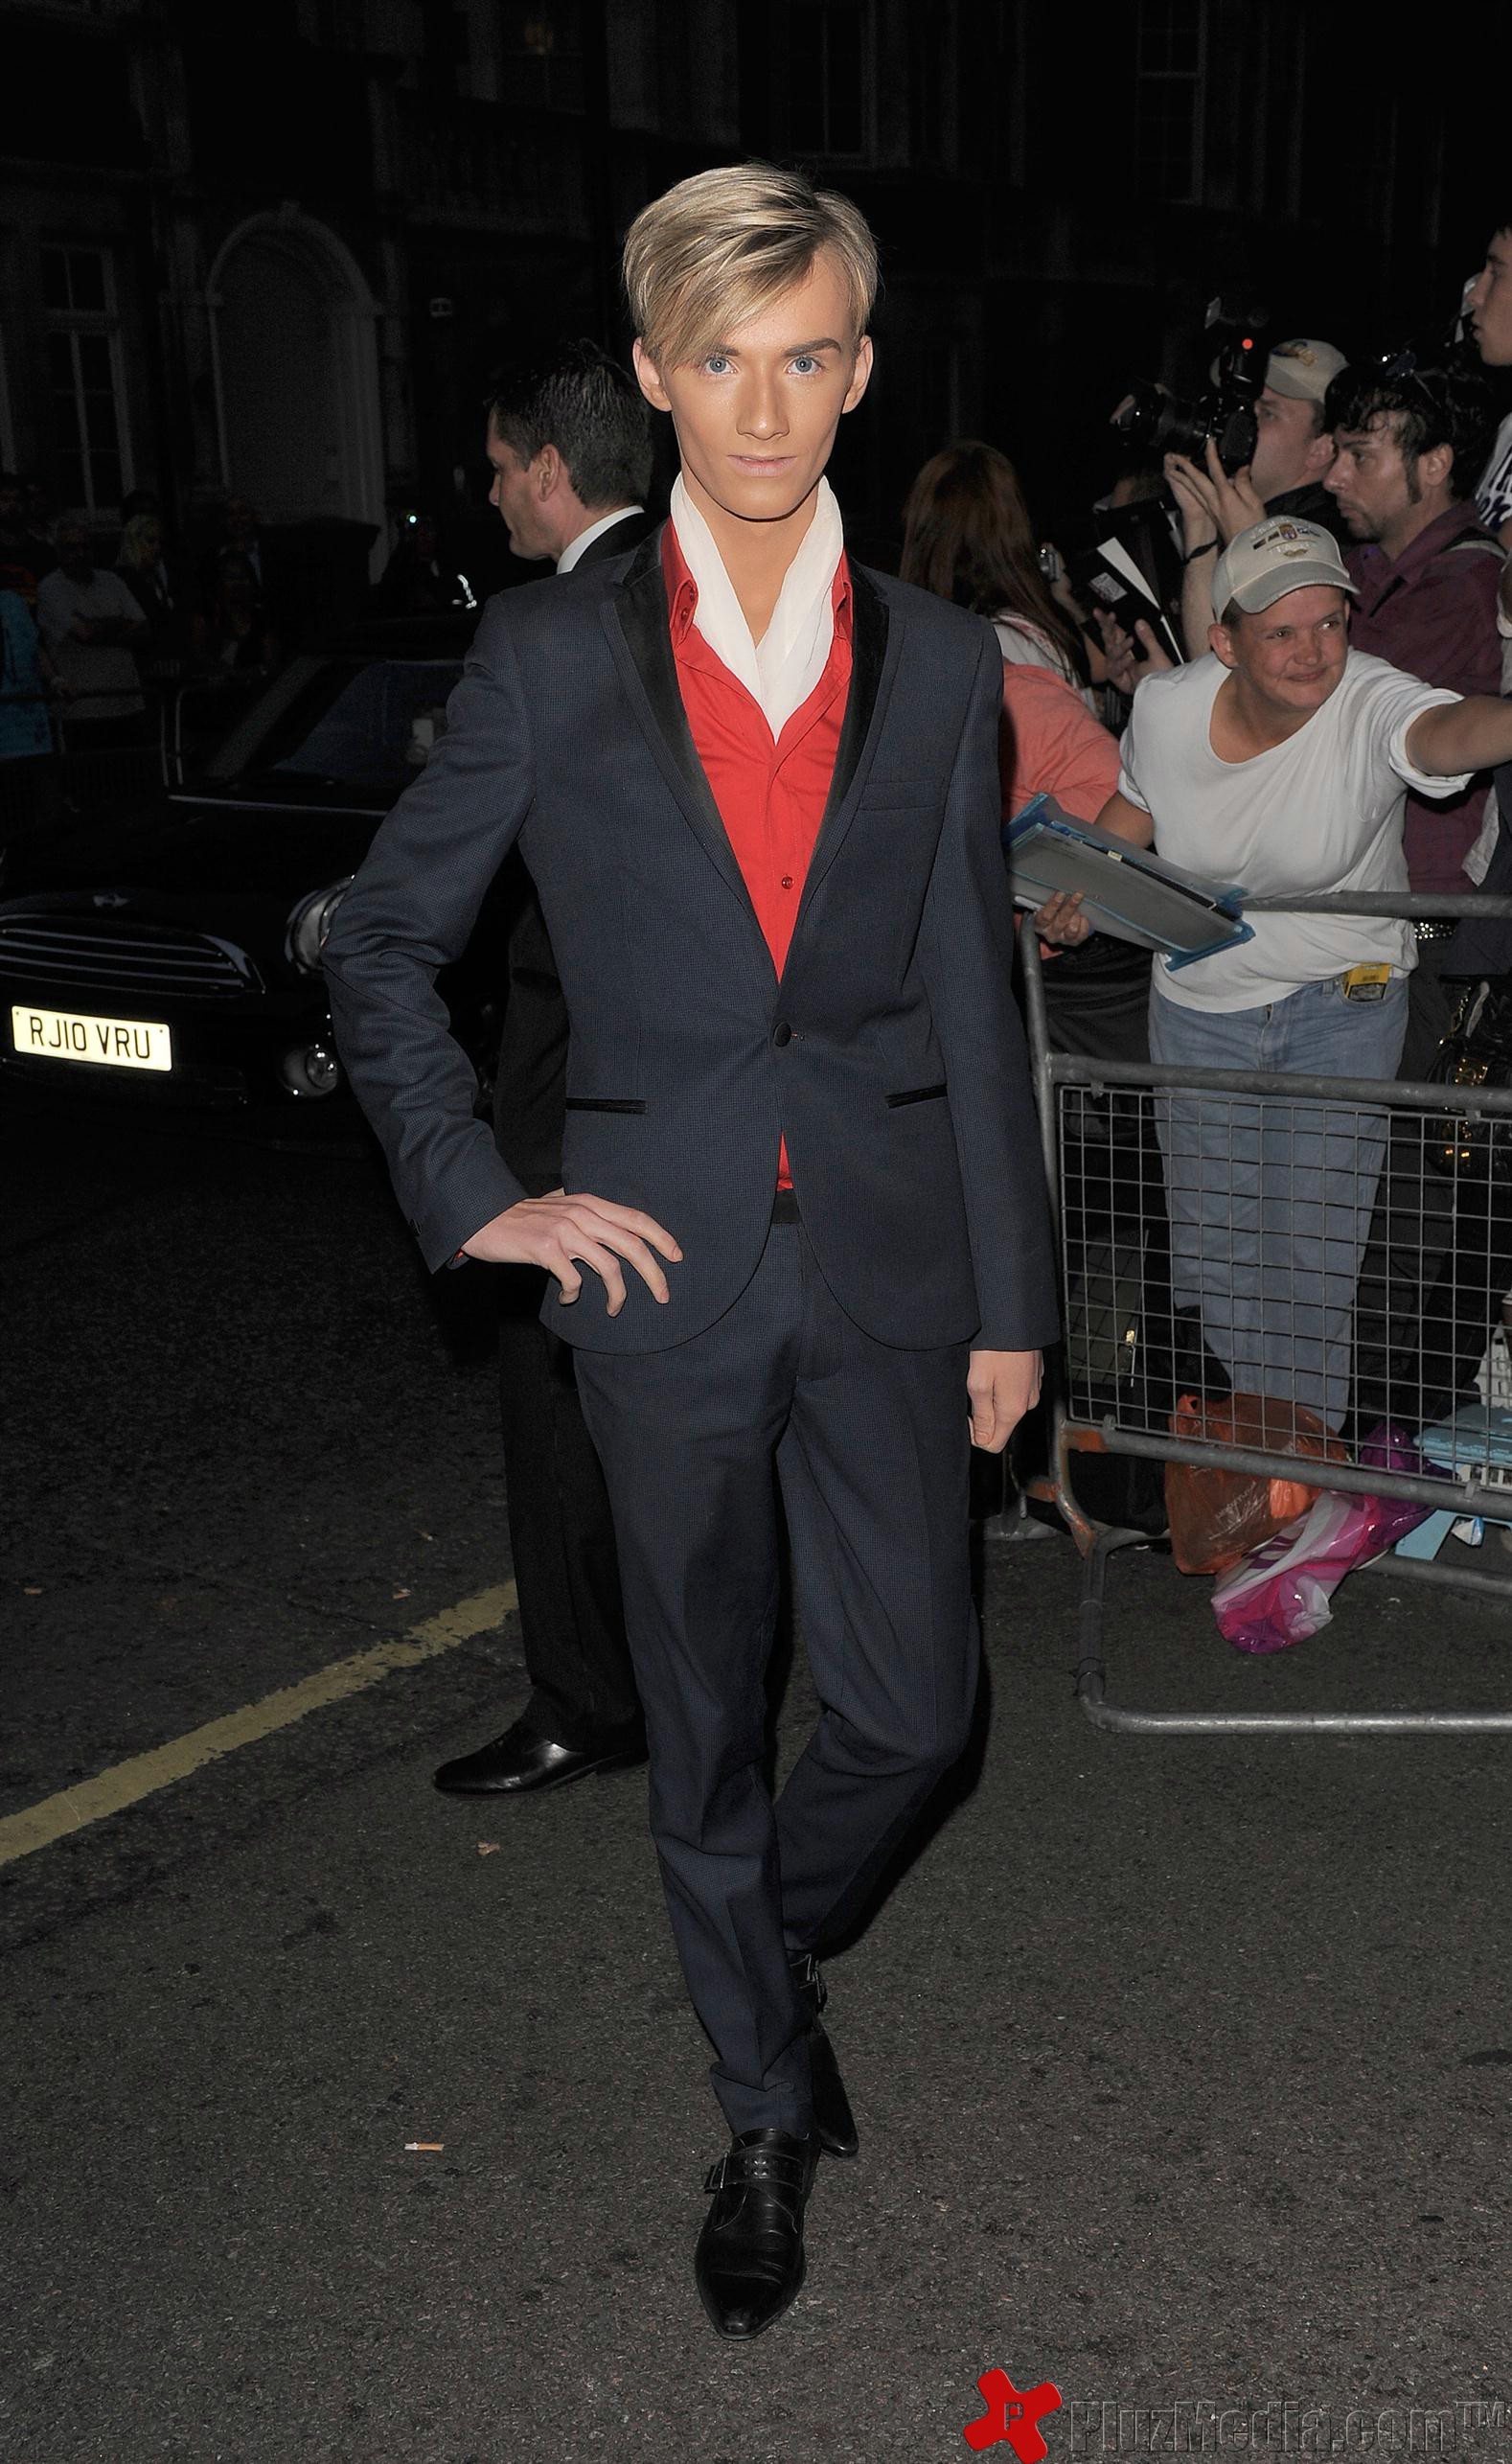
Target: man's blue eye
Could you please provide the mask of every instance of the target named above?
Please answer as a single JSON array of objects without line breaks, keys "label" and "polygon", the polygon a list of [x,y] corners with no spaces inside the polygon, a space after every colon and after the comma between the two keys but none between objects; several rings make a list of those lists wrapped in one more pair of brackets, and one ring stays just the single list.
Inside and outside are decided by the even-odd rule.
[{"label": "man's blue eye", "polygon": [[801,372],[816,371],[819,364],[813,355],[801,354],[796,356],[790,365]]}]

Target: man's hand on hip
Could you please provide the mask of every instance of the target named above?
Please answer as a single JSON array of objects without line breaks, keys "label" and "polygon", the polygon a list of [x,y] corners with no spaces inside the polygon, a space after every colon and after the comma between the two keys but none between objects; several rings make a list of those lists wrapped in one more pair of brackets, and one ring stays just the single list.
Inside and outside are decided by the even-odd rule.
[{"label": "man's hand on hip", "polygon": [[1002,1452],[1014,1428],[1039,1399],[1042,1365],[1040,1351],[974,1350],[971,1354],[967,1385],[971,1408],[971,1439],[975,1447],[992,1452]]},{"label": "man's hand on hip", "polygon": [[561,1303],[576,1302],[584,1283],[580,1266],[590,1267],[606,1287],[607,1315],[617,1317],[626,1302],[626,1288],[620,1258],[634,1268],[658,1302],[665,1303],[671,1295],[655,1253],[676,1263],[683,1256],[677,1242],[653,1218],[640,1210],[583,1193],[570,1198],[560,1189],[542,1198],[522,1200],[489,1222],[462,1245],[467,1255],[490,1262],[537,1265],[558,1278]]}]

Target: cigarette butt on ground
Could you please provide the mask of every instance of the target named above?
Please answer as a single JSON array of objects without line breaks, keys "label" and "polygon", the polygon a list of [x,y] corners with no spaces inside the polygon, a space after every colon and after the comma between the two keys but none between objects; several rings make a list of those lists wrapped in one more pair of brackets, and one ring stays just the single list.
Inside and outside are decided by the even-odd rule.
[{"label": "cigarette butt on ground", "polygon": [[405,2142],[405,2153],[441,2153],[444,2149],[444,2143],[436,2142]]},{"label": "cigarette butt on ground", "polygon": [[496,1841],[478,1841],[477,1846],[477,1854],[481,1856],[498,1852],[500,1843]]}]

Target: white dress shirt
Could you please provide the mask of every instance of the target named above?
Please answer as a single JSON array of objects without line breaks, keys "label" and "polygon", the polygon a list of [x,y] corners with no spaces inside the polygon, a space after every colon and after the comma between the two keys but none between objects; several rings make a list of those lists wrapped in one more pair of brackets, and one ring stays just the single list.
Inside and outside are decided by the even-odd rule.
[{"label": "white dress shirt", "polygon": [[758,703],[776,741],[787,720],[805,702],[824,673],[834,636],[833,587],[845,542],[838,504],[826,479],[820,479],[812,522],[786,574],[769,625],[759,645],[755,643],[709,526],[693,502],[679,473],[671,494],[671,517],[679,547],[698,590],[697,626],[704,640]]},{"label": "white dress shirt", "polygon": [[557,561],[556,569],[559,575],[571,571],[590,545],[612,526],[630,516],[642,513],[644,508],[637,503],[619,507],[600,518],[572,541]]}]

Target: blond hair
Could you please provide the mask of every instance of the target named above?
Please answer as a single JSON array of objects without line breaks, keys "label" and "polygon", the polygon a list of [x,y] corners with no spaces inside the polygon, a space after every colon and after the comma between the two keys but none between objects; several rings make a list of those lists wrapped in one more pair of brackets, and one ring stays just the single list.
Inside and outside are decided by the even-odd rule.
[{"label": "blond hair", "polygon": [[708,170],[684,179],[641,211],[627,236],[622,269],[634,326],[649,357],[657,367],[682,366],[715,346],[807,276],[820,251],[828,251],[836,259],[850,293],[853,342],[859,342],[869,321],[878,284],[877,244],[864,217],[850,199],[836,192],[817,191],[803,173],[758,161]]}]

